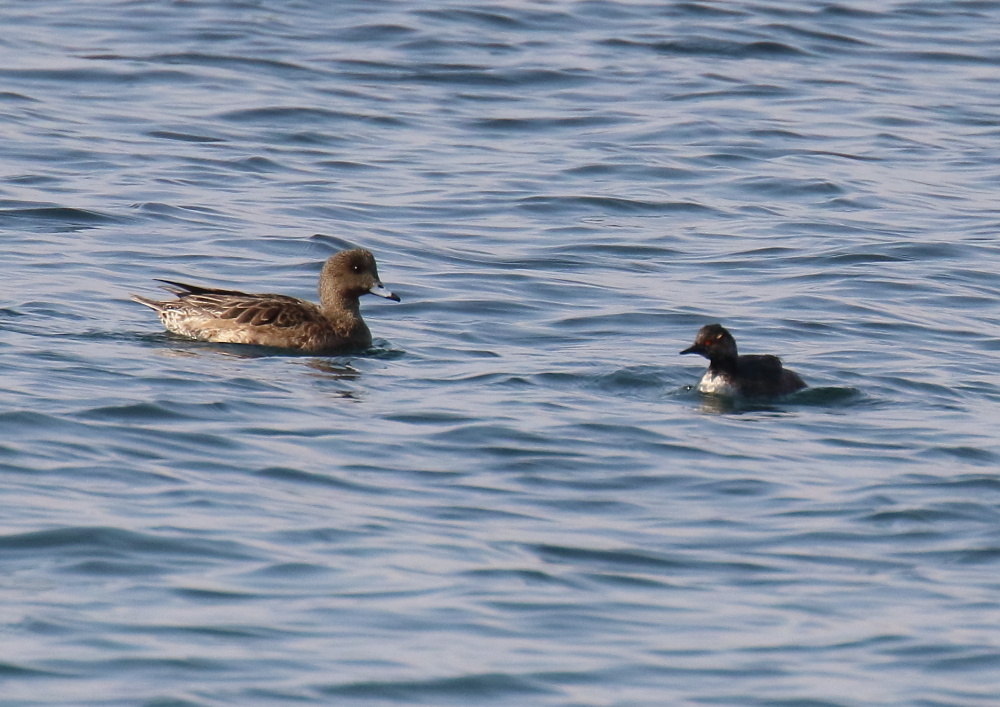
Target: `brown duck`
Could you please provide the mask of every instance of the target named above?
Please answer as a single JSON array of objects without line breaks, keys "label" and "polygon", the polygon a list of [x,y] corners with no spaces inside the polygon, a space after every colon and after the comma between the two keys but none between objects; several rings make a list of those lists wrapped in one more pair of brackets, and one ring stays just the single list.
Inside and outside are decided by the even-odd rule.
[{"label": "brown duck", "polygon": [[372,344],[371,332],[359,313],[359,296],[372,294],[399,302],[400,298],[382,286],[373,254],[365,249],[352,249],[335,253],[326,262],[319,276],[319,305],[292,297],[278,294],[257,294],[196,286],[168,280],[159,280],[170,286],[165,289],[176,295],[176,300],[158,301],[132,294],[132,300],[154,309],[168,331],[200,340],[223,343],[236,343],[293,349],[318,354],[327,354],[366,348]]}]

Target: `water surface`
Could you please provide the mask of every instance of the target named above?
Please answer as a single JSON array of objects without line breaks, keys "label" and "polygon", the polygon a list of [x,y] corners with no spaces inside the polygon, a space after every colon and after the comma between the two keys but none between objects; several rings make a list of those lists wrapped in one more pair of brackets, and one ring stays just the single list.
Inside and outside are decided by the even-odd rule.
[{"label": "water surface", "polygon": [[[530,2],[506,3],[134,2],[14,4],[0,8],[0,120],[0,224],[5,281],[0,302],[0,518],[0,670],[4,705],[576,705],[993,706],[1000,692],[998,362],[999,6],[984,2]],[[367,297],[361,306],[377,340],[371,352],[319,358],[192,342],[169,335],[128,293],[152,294],[158,277],[312,298],[322,260],[350,244],[370,248],[399,304]],[[785,401],[723,401],[693,392],[704,362],[677,355],[703,323],[727,325],[745,353],[777,353],[813,387]]]}]

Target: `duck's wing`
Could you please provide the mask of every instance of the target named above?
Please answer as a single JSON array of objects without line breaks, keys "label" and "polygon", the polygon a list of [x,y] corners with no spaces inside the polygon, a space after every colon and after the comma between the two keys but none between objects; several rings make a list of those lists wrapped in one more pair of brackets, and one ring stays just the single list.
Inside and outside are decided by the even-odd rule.
[{"label": "duck's wing", "polygon": [[742,375],[765,379],[777,379],[781,377],[783,369],[782,362],[778,356],[764,354],[766,355],[744,355],[739,357],[739,361],[740,371]]},{"label": "duck's wing", "polygon": [[779,357],[772,355],[741,355],[738,359],[738,376],[742,393],[749,396],[766,395],[771,395],[780,389],[783,372],[783,367]]},{"label": "duck's wing", "polygon": [[217,305],[219,309],[218,318],[233,321],[237,324],[246,324],[254,326],[264,325],[281,328],[293,328],[316,324],[326,325],[327,321],[317,305],[290,296],[267,294],[238,297],[234,296],[224,296],[219,299]]},{"label": "duck's wing", "polygon": [[[169,280],[158,280],[170,286],[166,288],[178,297],[174,300],[157,303],[159,311],[170,314],[175,318],[193,320],[218,320],[225,326],[237,326],[299,327],[312,324],[322,324],[326,321],[316,304],[289,296],[267,293],[263,294],[204,287]],[[136,300],[151,307],[150,301]]]},{"label": "duck's wing", "polygon": [[180,297],[189,294],[207,294],[224,295],[247,296],[254,296],[240,291],[212,288],[208,288],[165,279],[155,278],[156,281],[164,283],[170,286],[162,288]]},{"label": "duck's wing", "polygon": [[757,394],[770,395],[791,393],[807,386],[798,374],[784,367],[779,357],[772,355],[745,355],[739,357],[740,374],[745,383],[744,387],[748,394]]}]

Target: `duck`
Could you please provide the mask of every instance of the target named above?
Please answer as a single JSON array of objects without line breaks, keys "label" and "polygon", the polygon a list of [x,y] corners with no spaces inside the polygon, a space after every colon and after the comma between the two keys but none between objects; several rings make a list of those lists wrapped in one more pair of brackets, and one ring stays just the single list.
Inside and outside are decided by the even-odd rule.
[{"label": "duck", "polygon": [[171,280],[157,280],[166,284],[165,289],[175,295],[175,299],[160,301],[138,295],[131,295],[132,300],[154,310],[167,330],[185,337],[208,342],[245,344],[288,349],[317,354],[330,354],[369,348],[372,341],[371,332],[360,314],[359,297],[370,294],[398,302],[400,297],[384,287],[379,277],[375,258],[368,249],[354,248],[337,252],[326,260],[319,277],[319,304],[280,294],[259,294],[197,286]]},{"label": "duck", "polygon": [[796,372],[783,367],[781,359],[773,355],[739,355],[734,337],[721,324],[713,323],[701,327],[697,334],[693,345],[681,351],[680,354],[699,354],[709,359],[709,367],[696,388],[703,393],[733,396],[784,396],[808,386]]}]

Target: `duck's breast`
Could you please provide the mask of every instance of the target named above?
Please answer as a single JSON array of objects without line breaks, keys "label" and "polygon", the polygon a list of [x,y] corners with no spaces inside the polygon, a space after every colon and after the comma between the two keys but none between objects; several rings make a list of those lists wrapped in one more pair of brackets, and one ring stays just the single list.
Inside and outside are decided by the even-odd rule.
[{"label": "duck's breast", "polygon": [[710,370],[705,373],[698,385],[698,390],[703,393],[732,396],[738,395],[739,391],[732,380],[730,376],[718,373]]}]

